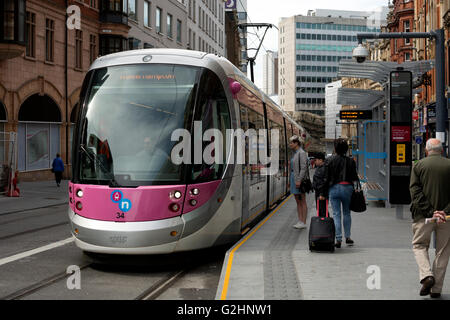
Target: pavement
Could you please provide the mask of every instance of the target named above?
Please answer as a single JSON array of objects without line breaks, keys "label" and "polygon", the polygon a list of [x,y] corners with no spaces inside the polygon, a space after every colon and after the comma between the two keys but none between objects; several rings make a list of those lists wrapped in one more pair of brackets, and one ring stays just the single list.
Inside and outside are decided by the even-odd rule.
[{"label": "pavement", "polygon": [[[356,242],[353,247],[344,245],[333,253],[309,251],[308,240],[309,225],[311,214],[316,214],[312,193],[307,198],[309,211],[308,218],[308,229],[298,230],[291,226],[297,222],[295,198],[291,197],[266,222],[262,222],[252,230],[259,228],[252,236],[252,231],[227,252],[222,270],[221,277],[215,299],[238,300],[254,299],[259,300],[419,300],[432,298],[419,296],[420,287],[418,269],[412,249],[412,220],[407,206],[403,206],[403,219],[396,219],[396,208],[385,208],[370,202],[366,213],[352,213],[352,231],[351,238]],[[450,280],[448,276],[443,288],[441,299],[450,299]],[[430,248],[430,258],[434,259],[435,250]]]},{"label": "pavement", "polygon": [[43,208],[56,205],[64,204],[68,204],[68,180],[62,180],[59,188],[53,179],[52,181],[19,182],[18,187],[20,190],[20,197],[8,197],[4,195],[0,195],[0,215],[5,214]]},{"label": "pavement", "polygon": [[[223,297],[224,281],[229,268],[226,299],[265,299],[358,300],[362,299],[389,300],[406,300],[429,299],[418,295],[420,288],[418,270],[411,247],[412,235],[410,214],[407,206],[403,206],[403,219],[396,218],[396,208],[385,208],[371,202],[364,213],[352,213],[352,239],[356,242],[353,247],[342,246],[333,253],[320,253],[310,252],[308,246],[308,235],[310,216],[316,212],[312,194],[307,196],[309,212],[308,217],[308,229],[298,230],[291,227],[297,221],[295,199],[291,197],[268,219],[264,220],[249,233],[250,237],[245,237],[227,252],[222,269],[221,277],[215,299]],[[18,185],[21,197],[7,197],[0,194],[0,215],[59,205],[68,204],[68,180],[63,180],[59,188],[54,181],[22,182]],[[447,276],[442,293],[442,299],[450,299],[450,280]],[[434,250],[430,248],[430,258],[434,259]],[[233,258],[230,265],[230,254],[234,249]]]}]

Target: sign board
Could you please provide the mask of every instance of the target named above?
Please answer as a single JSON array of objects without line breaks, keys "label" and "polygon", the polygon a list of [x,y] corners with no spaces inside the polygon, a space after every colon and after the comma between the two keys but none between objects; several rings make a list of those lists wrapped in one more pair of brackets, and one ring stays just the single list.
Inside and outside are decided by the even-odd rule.
[{"label": "sign board", "polygon": [[417,111],[413,111],[413,115],[412,116],[413,120],[419,120],[419,112]]},{"label": "sign board", "polygon": [[240,0],[227,0],[225,4],[225,9],[236,9],[236,2]]},{"label": "sign board", "polygon": [[436,121],[436,106],[434,105],[427,107],[427,122],[430,123],[435,123]]},{"label": "sign board", "polygon": [[415,139],[415,143],[417,144],[421,144],[423,143],[423,139],[422,136],[416,136]]},{"label": "sign board", "polygon": [[344,110],[339,112],[339,118],[342,120],[368,120],[372,119],[372,110],[361,110],[353,109],[351,110]]},{"label": "sign board", "polygon": [[410,178],[410,174],[412,166],[412,126],[413,122],[412,83],[412,74],[408,71],[394,71],[390,73],[390,83],[389,118],[389,142],[390,146],[389,169],[389,202],[392,204],[405,205],[411,202],[409,187]]}]

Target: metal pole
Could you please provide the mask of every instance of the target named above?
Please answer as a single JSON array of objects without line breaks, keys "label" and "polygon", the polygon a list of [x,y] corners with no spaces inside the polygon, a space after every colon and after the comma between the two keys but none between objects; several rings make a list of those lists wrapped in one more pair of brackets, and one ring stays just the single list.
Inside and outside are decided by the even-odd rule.
[{"label": "metal pole", "polygon": [[251,80],[254,84],[254,58],[252,58],[248,59],[248,60],[250,64]]},{"label": "metal pole", "polygon": [[440,140],[445,147],[446,143],[446,122],[448,118],[447,106],[445,99],[445,51],[444,46],[445,38],[443,29],[439,29],[434,32],[436,39],[436,55],[435,59],[436,63],[436,79],[435,77],[436,85],[436,138]]}]

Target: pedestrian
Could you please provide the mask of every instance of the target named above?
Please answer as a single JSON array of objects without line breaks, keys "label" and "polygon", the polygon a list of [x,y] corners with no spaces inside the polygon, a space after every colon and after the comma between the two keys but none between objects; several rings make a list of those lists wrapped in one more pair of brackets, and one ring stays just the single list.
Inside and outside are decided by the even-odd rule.
[{"label": "pedestrian", "polygon": [[[442,157],[443,149],[440,140],[432,138],[427,141],[425,150],[426,158],[419,160],[412,168],[410,183],[410,191],[412,202],[411,209],[413,221],[412,227],[413,235],[412,245],[415,258],[419,268],[419,275],[422,286],[419,295],[424,296],[429,294],[433,298],[439,298],[441,294],[446,270],[450,254],[450,223],[446,223],[445,216],[450,214],[450,193],[448,189],[448,184],[450,180],[450,159]],[[435,247],[435,258],[431,267],[428,252],[431,235],[434,230],[436,238]],[[425,218],[432,218],[436,218],[437,222],[425,224]]]},{"label": "pedestrian", "polygon": [[307,210],[307,205],[306,201],[305,190],[302,190],[301,187],[302,182],[305,178],[309,178],[308,158],[306,153],[301,146],[301,142],[299,136],[293,135],[289,140],[289,147],[294,153],[290,161],[290,179],[289,181],[291,194],[294,194],[297,205],[297,212],[299,221],[292,227],[299,229],[306,228]]},{"label": "pedestrian", "polygon": [[62,179],[62,175],[64,171],[64,164],[61,158],[59,152],[58,154],[57,152],[56,157],[53,161],[52,166],[52,172],[54,172],[55,176],[56,183],[59,188]]},{"label": "pedestrian", "polygon": [[348,144],[344,139],[339,138],[334,141],[335,153],[326,160],[326,170],[328,193],[329,200],[332,207],[336,233],[336,248],[340,248],[342,241],[342,232],[341,211],[343,216],[343,226],[347,245],[351,246],[355,243],[351,238],[351,223],[350,202],[354,188],[353,184],[359,180],[356,168],[356,164],[353,159],[346,156],[348,149]]},{"label": "pedestrian", "polygon": [[322,200],[324,200],[327,196],[327,188],[326,184],[327,180],[326,173],[327,175],[325,164],[325,154],[323,153],[319,153],[316,155],[315,162],[315,167],[316,169],[313,178],[313,188],[315,192],[315,194],[316,200],[322,197],[321,201]]}]

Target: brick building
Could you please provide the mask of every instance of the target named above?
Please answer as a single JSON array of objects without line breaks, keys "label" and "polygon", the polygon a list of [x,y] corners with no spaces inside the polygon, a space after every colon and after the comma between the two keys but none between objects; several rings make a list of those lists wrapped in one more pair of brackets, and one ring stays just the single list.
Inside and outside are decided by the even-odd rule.
[{"label": "brick building", "polygon": [[[82,82],[90,65],[98,56],[125,50],[148,48],[188,48],[222,55],[225,51],[224,3],[219,0],[30,0],[1,0],[0,5],[0,132],[15,132],[17,136],[17,165],[21,180],[41,180],[53,178],[50,168],[56,153],[60,153],[66,166],[65,178],[70,176],[71,140]],[[6,161],[7,147],[0,140],[0,168]],[[66,21],[73,23],[77,13],[79,9],[80,25],[73,28]]]},{"label": "brick building", "polygon": [[[53,177],[49,169],[56,153],[60,153],[66,164],[70,155],[71,116],[77,104],[81,83],[90,64],[97,56],[98,50],[99,10],[97,1],[67,1],[61,0],[47,1],[4,0],[1,6],[0,31],[0,109],[4,108],[5,118],[0,131],[17,132],[18,152],[17,166],[22,180],[47,179]],[[80,9],[82,24],[80,30],[65,30],[66,22],[66,8],[75,3]]]},{"label": "brick building", "polygon": [[[393,0],[393,8],[388,18],[388,22],[387,26],[388,32],[413,32],[414,14],[414,0]],[[413,39],[390,39],[391,47],[391,60],[400,63],[407,61],[411,61],[413,56]]]}]

